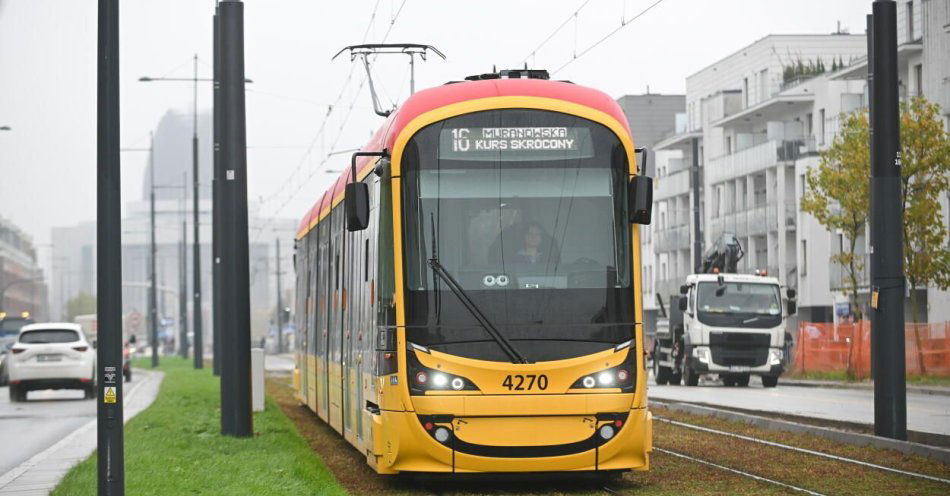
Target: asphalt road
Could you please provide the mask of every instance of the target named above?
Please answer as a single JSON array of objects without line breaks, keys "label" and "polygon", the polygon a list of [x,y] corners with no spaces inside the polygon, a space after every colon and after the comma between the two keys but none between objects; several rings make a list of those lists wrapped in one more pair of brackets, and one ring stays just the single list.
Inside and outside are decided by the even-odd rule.
[{"label": "asphalt road", "polygon": [[9,399],[9,387],[1,387],[0,392],[0,442],[3,447],[0,451],[0,475],[5,473],[57,442],[87,422],[96,418],[96,404],[94,399],[84,400],[82,390],[58,390],[32,391],[28,393],[28,401],[24,403],[11,403]]},{"label": "asphalt road", "polygon": [[[749,387],[725,387],[716,383],[702,383],[697,387],[673,386],[657,386],[651,378],[648,394],[651,399],[693,402],[710,405],[788,414],[840,421],[873,424],[873,390],[791,386],[780,383],[776,388],[763,388],[759,380],[753,376]],[[950,435],[950,396],[913,393],[907,393],[908,430]]]}]

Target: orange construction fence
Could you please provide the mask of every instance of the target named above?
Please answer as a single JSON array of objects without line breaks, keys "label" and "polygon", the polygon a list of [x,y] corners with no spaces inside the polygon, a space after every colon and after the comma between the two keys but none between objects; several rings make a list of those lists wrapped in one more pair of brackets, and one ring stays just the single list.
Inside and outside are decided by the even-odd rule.
[{"label": "orange construction fence", "polygon": [[[845,372],[856,378],[868,378],[871,373],[871,328],[869,320],[855,323],[837,324],[829,323],[800,322],[793,353],[792,372],[802,373],[811,372]],[[950,376],[950,321],[941,323],[905,324],[905,343],[906,371],[908,375],[923,375]]]}]

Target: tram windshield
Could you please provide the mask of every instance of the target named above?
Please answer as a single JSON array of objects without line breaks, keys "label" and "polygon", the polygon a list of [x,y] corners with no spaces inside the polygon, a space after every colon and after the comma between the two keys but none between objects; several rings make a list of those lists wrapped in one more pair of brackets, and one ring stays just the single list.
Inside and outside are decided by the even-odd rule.
[{"label": "tram windshield", "polygon": [[[631,239],[626,207],[627,162],[621,143],[606,127],[585,119],[553,112],[520,109],[481,112],[449,119],[423,129],[410,140],[403,156],[406,282],[410,305],[406,320],[427,330],[416,337],[430,345],[473,339],[480,332],[468,313],[427,263],[434,255],[485,315],[513,341],[569,341],[599,343],[621,342],[632,336]],[[481,355],[470,346],[460,353],[467,356]],[[530,355],[531,343],[524,344],[524,352]],[[551,353],[541,352],[535,360]]]}]

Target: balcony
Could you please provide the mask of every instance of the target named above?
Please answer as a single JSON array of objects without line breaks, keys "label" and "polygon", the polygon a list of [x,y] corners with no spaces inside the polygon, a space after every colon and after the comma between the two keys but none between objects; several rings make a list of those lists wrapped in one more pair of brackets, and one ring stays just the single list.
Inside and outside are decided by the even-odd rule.
[{"label": "balcony", "polygon": [[654,182],[654,201],[662,200],[680,195],[689,193],[691,184],[690,171],[687,169],[671,173],[658,178]]},{"label": "balcony", "polygon": [[[832,291],[849,290],[851,283],[848,268],[835,262],[829,261],[829,285]],[[857,284],[859,290],[867,290],[869,286],[869,269],[870,261],[867,254],[856,254],[857,275]]]},{"label": "balcony", "polygon": [[709,227],[714,236],[724,232],[732,232],[740,237],[755,236],[778,231],[780,227],[791,230],[795,230],[797,219],[797,205],[793,200],[782,205],[774,204],[768,204],[725,214],[718,217],[711,218]]},{"label": "balcony", "polygon": [[710,183],[712,184],[756,173],[771,167],[781,162],[793,161],[814,148],[814,144],[809,140],[771,140],[722,156],[709,160],[706,167]]},{"label": "balcony", "polygon": [[664,229],[658,230],[655,233],[654,251],[658,253],[690,248],[690,237],[689,226],[685,224],[683,225],[675,226]]}]

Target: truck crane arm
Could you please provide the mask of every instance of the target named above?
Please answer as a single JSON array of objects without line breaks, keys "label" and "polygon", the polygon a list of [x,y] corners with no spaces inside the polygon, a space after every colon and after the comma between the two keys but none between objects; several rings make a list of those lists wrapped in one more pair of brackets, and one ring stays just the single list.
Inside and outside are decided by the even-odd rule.
[{"label": "truck crane arm", "polygon": [[713,245],[704,255],[700,272],[703,273],[737,273],[738,269],[738,263],[744,256],[744,252],[738,239],[734,233],[723,233],[716,241]]}]

